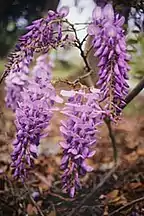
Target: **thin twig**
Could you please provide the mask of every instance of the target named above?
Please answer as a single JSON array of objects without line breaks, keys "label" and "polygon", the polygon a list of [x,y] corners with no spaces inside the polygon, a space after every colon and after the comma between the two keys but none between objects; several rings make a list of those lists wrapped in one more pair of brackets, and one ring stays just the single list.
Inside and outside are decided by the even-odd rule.
[{"label": "thin twig", "polygon": [[114,211],[110,214],[109,215],[109,216],[113,216],[119,212],[124,210],[124,209],[128,208],[133,205],[139,202],[144,201],[144,196],[139,198],[135,200],[134,200],[127,204],[121,207]]},{"label": "thin twig", "polygon": [[83,23],[74,23],[74,25],[90,25],[92,23],[90,22],[87,22]]},{"label": "thin twig", "polygon": [[78,37],[77,32],[77,31],[72,23],[71,23],[67,20],[66,22],[70,25],[75,35],[76,42],[75,43],[75,47],[77,47],[79,49],[80,53],[81,56],[84,62],[85,66],[85,73],[90,72],[90,74],[88,74],[88,77],[86,74],[87,80],[88,87],[89,86],[94,86],[93,80],[92,79],[90,75],[91,73],[92,69],[87,60],[87,56],[86,56],[82,46],[83,46],[84,41],[85,41],[88,36],[87,34],[86,36],[81,43]]},{"label": "thin twig", "polygon": [[76,84],[80,84],[78,80],[76,83],[74,79],[74,81],[69,81],[68,79],[64,79],[58,78],[60,79],[55,80],[52,82],[54,85],[58,83],[66,83],[68,85],[73,86],[71,87],[75,88]]},{"label": "thin twig", "polygon": [[73,81],[70,81],[66,79],[62,79],[58,78],[60,79],[54,81],[53,83],[56,84],[54,83],[62,82],[72,86],[74,86],[79,83],[79,84],[83,85],[81,83],[81,81],[89,76],[93,73],[92,69],[91,71],[83,75],[78,77],[78,78]]},{"label": "thin twig", "polygon": [[80,203],[81,204],[79,204],[67,215],[70,216],[76,215],[76,211],[77,213],[83,205],[88,201],[93,198],[94,195],[96,199],[96,193],[106,182],[116,170],[117,168],[117,166],[116,166],[108,172],[100,183],[94,187],[92,191],[86,196],[85,197]]},{"label": "thin twig", "polygon": [[82,46],[84,42],[85,42],[88,37],[88,33],[83,39],[81,42],[81,46]]},{"label": "thin twig", "polygon": [[91,71],[79,77],[71,83],[75,84],[79,82],[85,78],[86,78],[92,74],[93,73],[92,69]]},{"label": "thin twig", "polygon": [[50,191],[48,191],[48,194],[52,196],[60,199],[61,200],[63,200],[69,202],[73,201],[75,199],[70,198],[66,198],[62,196],[59,194],[54,193]]},{"label": "thin twig", "polygon": [[24,185],[24,186],[28,193],[30,199],[32,203],[36,208],[37,210],[40,215],[40,216],[44,216],[44,215],[40,208],[35,201],[31,195],[31,194],[27,185],[26,184],[25,182]]},{"label": "thin twig", "polygon": [[74,25],[67,20],[66,22],[70,25],[75,35],[76,41],[76,42],[75,46],[80,50],[80,54],[82,58],[83,59],[86,66],[87,71],[90,71],[91,69],[87,61],[86,57],[82,48],[82,45],[79,39],[77,34],[77,30],[75,29]]},{"label": "thin twig", "polygon": [[110,137],[113,149],[113,157],[116,164],[117,162],[118,154],[116,142],[115,136],[112,128],[111,121],[110,119],[105,118],[104,120],[107,126],[109,133],[109,137]]},{"label": "thin twig", "polygon": [[92,70],[91,69],[87,61],[86,55],[85,54],[80,43],[79,41],[79,43],[74,45],[80,50],[80,54],[85,64],[87,72],[88,71]]}]

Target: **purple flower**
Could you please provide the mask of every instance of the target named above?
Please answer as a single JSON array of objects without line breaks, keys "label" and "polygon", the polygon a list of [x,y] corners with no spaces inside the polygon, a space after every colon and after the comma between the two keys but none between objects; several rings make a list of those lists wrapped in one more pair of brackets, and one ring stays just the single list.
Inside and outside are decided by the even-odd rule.
[{"label": "purple flower", "polygon": [[[49,11],[47,17],[43,18],[33,21],[31,25],[25,28],[29,31],[28,32],[28,33],[20,37],[19,42],[16,46],[14,51],[12,52],[8,58],[8,63],[6,66],[5,75],[6,75],[10,74],[9,81],[5,84],[9,83],[10,84],[11,77],[13,77],[12,73],[22,73],[24,70],[24,73],[28,74],[29,70],[28,69],[31,62],[33,58],[35,52],[39,52],[43,51],[43,52],[47,53],[49,49],[58,47],[59,45],[63,45],[63,42],[67,39],[67,35],[63,35],[63,19],[68,13],[68,7],[64,7],[59,10],[59,12]],[[21,79],[21,75],[16,74],[15,77],[19,77],[16,84],[16,79],[15,80],[15,84],[12,88],[12,85],[8,87],[6,87],[8,92],[8,94],[6,98],[6,101],[9,107],[12,107],[12,109],[15,109],[15,105],[11,105],[11,99],[9,102],[9,97],[12,93],[13,100],[16,100],[18,91],[22,88],[22,84],[20,88],[19,80]],[[8,90],[9,88],[10,87],[10,90]],[[24,69],[27,68],[27,70]]]},{"label": "purple flower", "polygon": [[24,70],[24,73],[28,74],[29,70],[24,68],[24,67],[28,68],[30,63],[31,63],[33,56],[33,49],[29,47],[30,48],[25,49],[20,46],[20,44],[17,44],[14,51],[8,56],[8,62],[6,66],[5,73],[5,75],[8,75],[10,73],[15,73],[20,72]]},{"label": "purple flower", "polygon": [[[32,74],[39,79],[39,80],[43,77],[43,79],[44,80],[50,82],[52,78],[52,71],[54,67],[54,62],[51,60],[49,55],[47,54],[43,54],[39,56],[36,60],[36,65],[33,67]],[[45,76],[44,78],[43,75],[44,76]]]},{"label": "purple flower", "polygon": [[60,144],[63,149],[63,156],[62,160],[61,167],[64,172],[62,176],[63,188],[70,193],[70,196],[73,197],[75,193],[81,186],[80,181],[80,177],[84,175],[88,172],[92,171],[92,167],[88,166],[85,161],[88,158],[92,157],[95,153],[92,147],[96,144],[97,138],[97,127],[102,121],[102,115],[103,113],[98,104],[97,105],[98,95],[95,93],[86,93],[82,91],[75,92],[73,91],[70,92],[62,91],[62,95],[69,96],[68,101],[65,105],[65,109],[61,112],[68,118],[66,120],[62,120],[60,130],[64,138],[64,141],[60,143]]},{"label": "purple flower", "polygon": [[93,46],[95,50],[95,55],[99,60],[98,66],[99,68],[99,81],[97,82],[97,86],[100,87],[101,97],[101,101],[107,101],[107,108],[113,116],[120,113],[122,105],[124,104],[124,100],[128,92],[129,87],[127,83],[128,76],[128,72],[130,68],[128,65],[129,56],[126,52],[126,42],[124,31],[122,27],[124,23],[124,17],[120,17],[119,14],[115,15],[111,4],[107,4],[104,8],[98,7],[97,6],[93,12],[93,23],[88,27],[88,31],[89,35],[93,36]]},{"label": "purple flower", "polygon": [[24,35],[20,38],[20,45],[22,50],[29,47],[35,51],[37,52],[42,51],[46,52],[52,47],[58,47],[61,42],[61,41],[65,40],[65,36],[63,34],[62,30],[63,26],[63,22],[62,20],[68,13],[69,12],[67,7],[64,7],[60,9],[59,12],[55,12],[50,10],[45,18],[43,18],[33,21],[31,25],[26,27],[26,28],[29,32]]},{"label": "purple flower", "polygon": [[51,76],[50,65],[46,61],[46,54],[37,59],[37,63],[33,70],[33,75],[32,79],[26,87],[23,90],[20,94],[21,100],[19,101],[15,111],[16,115],[16,121],[15,121],[17,132],[16,138],[13,144],[14,148],[12,155],[12,166],[14,169],[14,176],[19,177],[23,179],[26,178],[27,168],[32,166],[35,158],[37,157],[37,148],[38,148],[41,136],[43,136],[43,130],[48,126],[53,114],[52,107],[56,99],[56,95],[55,90],[51,83]]},{"label": "purple flower", "polygon": [[52,113],[45,98],[43,97],[39,99],[32,100],[30,96],[29,95],[29,91],[25,90],[21,93],[21,95],[23,100],[19,104],[19,105],[16,110],[16,121],[15,121],[17,132],[16,138],[14,142],[13,143],[14,149],[12,155],[12,161],[13,161],[11,165],[14,169],[14,177],[18,177],[24,179],[26,176],[27,172],[26,172],[28,167],[32,167],[34,160],[37,156],[37,149],[39,145],[40,139],[42,135],[42,131],[47,127],[52,116]]},{"label": "purple flower", "polygon": [[[36,61],[36,65],[33,68],[32,72],[33,78],[32,76],[32,81],[30,82],[29,93],[29,95],[32,90],[32,94],[34,98],[34,95],[40,97],[45,97],[47,100],[47,102],[51,108],[55,101],[61,103],[61,98],[56,95],[55,89],[51,83],[52,77],[52,71],[54,67],[54,64],[50,58],[51,57],[47,54],[42,54],[44,55],[39,56]],[[34,93],[35,91],[35,95]]]},{"label": "purple flower", "polygon": [[14,112],[15,111],[18,105],[19,104],[17,103],[21,101],[21,97],[20,93],[24,90],[22,89],[27,86],[29,82],[28,75],[29,70],[26,64],[23,63],[21,66],[21,74],[20,72],[14,73],[11,71],[8,75],[5,80],[5,85],[6,94],[5,99],[7,107],[11,108]]},{"label": "purple flower", "polygon": [[55,92],[54,88],[50,82],[52,78],[52,70],[54,66],[52,61],[48,60],[48,56],[47,54],[43,54],[37,58],[35,67],[33,68],[32,73],[34,77],[32,78],[36,81],[31,81],[30,77],[28,76],[30,72],[28,66],[27,61],[23,60],[19,65],[21,66],[20,71],[10,72],[6,78],[5,80],[6,88],[5,86],[6,94],[5,100],[8,107],[15,111],[18,104],[21,100],[21,93],[25,87],[27,87],[31,82],[31,90],[32,88],[36,90],[36,85],[41,85],[37,87],[37,92],[40,86],[41,91],[43,91],[43,94],[47,94],[47,97],[55,97]]}]

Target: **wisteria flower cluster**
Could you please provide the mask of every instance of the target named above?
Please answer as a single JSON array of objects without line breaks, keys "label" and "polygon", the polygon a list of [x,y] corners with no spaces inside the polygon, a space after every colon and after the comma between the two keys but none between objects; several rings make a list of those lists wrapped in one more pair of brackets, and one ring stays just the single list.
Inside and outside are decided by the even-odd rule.
[{"label": "wisteria flower cluster", "polygon": [[58,47],[61,42],[66,39],[66,36],[64,36],[62,31],[63,23],[62,18],[64,18],[68,13],[68,8],[66,7],[62,7],[59,12],[55,12],[50,10],[46,18],[43,18],[33,21],[31,25],[25,28],[30,31],[21,37],[20,40],[20,46],[22,50],[27,50],[30,46],[30,49],[36,52],[43,51],[47,52],[51,47]]},{"label": "wisteria flower cluster", "polygon": [[[34,53],[38,52],[42,52],[40,51],[47,53],[53,46],[53,48],[57,47],[62,44],[62,42],[66,41],[67,37],[67,35],[63,34],[63,18],[67,15],[69,11],[67,7],[63,7],[57,12],[52,11],[50,10],[46,18],[42,18],[34,21],[33,20],[32,25],[26,27],[27,31],[29,32],[19,38],[19,42],[16,46],[15,50],[11,53],[9,57],[9,61],[6,67],[5,73],[9,75],[7,76],[6,81],[6,87],[7,93],[6,100],[7,106],[15,110],[18,99],[19,100],[20,96],[19,92],[22,91],[23,87],[26,83],[26,76],[22,75],[24,74],[28,75],[29,71],[29,66],[33,58],[34,54]],[[13,83],[13,85],[10,84]]]},{"label": "wisteria flower cluster", "polygon": [[127,73],[130,69],[127,62],[130,58],[126,51],[126,41],[123,26],[125,19],[117,14],[115,15],[111,4],[107,4],[104,8],[98,7],[95,8],[92,15],[93,23],[89,25],[88,30],[89,35],[93,37],[92,43],[95,50],[95,55],[99,60],[98,66],[99,68],[99,79],[96,86],[100,87],[101,97],[101,101],[106,101],[107,105],[107,109],[114,115],[120,112],[122,107],[124,103],[125,96],[127,95],[129,87],[127,83],[128,75]]},{"label": "wisteria flower cluster", "polygon": [[29,76],[28,78],[29,69],[26,63],[22,62],[21,69],[21,73],[10,72],[6,78],[5,81],[6,87],[5,85],[6,95],[5,100],[7,107],[11,108],[14,112],[19,104],[17,103],[21,101],[21,97],[20,92],[22,92],[25,85],[26,86],[27,86],[29,82]]},{"label": "wisteria flower cluster", "polygon": [[88,166],[85,160],[93,156],[95,152],[92,147],[96,144],[97,140],[97,126],[102,123],[103,112],[97,103],[98,98],[98,94],[94,93],[86,93],[82,91],[73,92],[68,92],[62,91],[62,95],[70,95],[66,104],[63,111],[64,115],[68,117],[66,120],[62,120],[60,129],[62,134],[65,140],[59,144],[63,147],[63,155],[61,167],[64,171],[62,178],[64,190],[65,188],[72,197],[74,196],[76,190],[77,190],[81,187],[80,182],[80,176],[84,176],[88,172],[92,171],[92,167]]},{"label": "wisteria flower cluster", "polygon": [[[123,28],[124,18],[117,14],[115,14],[111,4],[108,4],[102,8],[97,6],[94,10],[92,16],[92,22],[88,27],[88,33],[92,39],[92,47],[95,51],[95,56],[99,61],[98,65],[99,69],[99,79],[97,83],[99,90],[93,89],[86,89],[82,88],[76,91],[73,90],[69,91],[62,90],[61,94],[64,98],[64,107],[61,111],[65,117],[61,122],[60,130],[64,141],[59,142],[63,152],[61,167],[63,173],[62,177],[63,189],[69,193],[72,198],[75,195],[76,191],[81,188],[81,178],[88,172],[94,170],[87,163],[87,159],[94,155],[99,132],[99,126],[104,122],[104,118],[108,115],[110,120],[121,112],[122,107],[125,103],[125,98],[128,92],[127,75],[129,68],[128,64],[129,56],[126,51],[126,40]],[[63,29],[64,23],[70,24],[71,29],[75,29],[65,18],[68,14],[68,7],[63,7],[57,12],[49,11],[46,17],[33,21],[31,25],[26,28],[28,31],[25,35],[21,36],[14,52],[10,55],[6,70],[6,86],[5,88],[7,92],[5,100],[8,107],[15,111],[16,117],[15,123],[16,127],[16,138],[13,143],[14,149],[12,155],[12,165],[15,177],[20,178],[24,180],[27,175],[27,169],[33,166],[34,160],[37,156],[37,150],[40,143],[40,139],[45,135],[44,131],[49,125],[55,110],[60,110],[54,106],[56,102],[63,102],[63,99],[56,95],[56,91],[52,83],[52,72],[54,65],[50,58],[49,54],[52,48],[57,49],[58,46],[64,47],[70,37],[64,33]],[[82,49],[81,43],[77,38],[76,30],[74,32],[75,38],[71,39],[72,43],[80,47],[81,54],[84,59],[85,65],[87,60]],[[36,60],[36,65],[30,70],[30,65],[35,56],[36,51],[41,54]]]},{"label": "wisteria flower cluster", "polygon": [[9,59],[9,65],[8,63],[6,72],[9,73],[10,71],[17,72],[21,70],[20,66],[25,59],[27,59],[27,61],[28,65],[31,61],[35,52],[39,52],[41,51],[46,52],[52,47],[54,48],[60,45],[61,42],[66,40],[67,36],[63,33],[63,18],[67,16],[70,10],[66,7],[62,7],[58,12],[53,12],[55,11],[50,10],[45,18],[37,19],[39,20],[34,20],[31,25],[30,25],[25,28],[29,31],[26,34],[20,37],[19,42],[16,46],[15,51],[10,54]]},{"label": "wisteria flower cluster", "polygon": [[[12,155],[12,162],[13,160],[12,166],[14,169],[14,176],[19,177],[23,179],[26,177],[27,172],[27,168],[32,166],[34,160],[37,156],[37,150],[40,140],[41,136],[43,135],[43,131],[48,125],[53,113],[52,108],[54,104],[55,98],[56,97],[55,90],[51,83],[50,84],[51,78],[51,64],[46,64],[47,54],[41,56],[37,58],[37,63],[33,70],[33,75],[32,80],[29,81],[29,85],[25,86],[23,90],[20,94],[21,98],[17,103],[16,111],[16,121],[15,121],[17,132],[16,136],[16,140],[13,142],[14,148]],[[41,65],[41,61],[44,63]]]}]

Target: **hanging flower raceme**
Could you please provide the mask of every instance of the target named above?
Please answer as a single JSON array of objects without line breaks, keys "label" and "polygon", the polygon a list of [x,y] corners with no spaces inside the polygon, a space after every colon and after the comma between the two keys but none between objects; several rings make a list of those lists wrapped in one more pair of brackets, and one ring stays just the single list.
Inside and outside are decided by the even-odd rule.
[{"label": "hanging flower raceme", "polygon": [[18,108],[16,110],[16,121],[15,121],[17,132],[16,139],[13,143],[14,149],[12,155],[12,160],[13,162],[11,166],[14,168],[14,177],[26,178],[26,172],[27,168],[32,166],[34,160],[37,156],[37,149],[39,144],[43,129],[45,129],[49,124],[49,122],[52,116],[52,112],[51,112],[45,99],[45,98],[38,99],[33,101],[29,95],[28,91],[24,90],[21,94],[21,95],[23,99],[21,103],[20,101]]},{"label": "hanging flower raceme", "polygon": [[38,70],[38,65],[36,65],[34,71],[33,69],[33,74],[32,81],[30,81],[28,86],[24,88],[23,92],[21,94],[21,99],[18,103],[16,110],[16,121],[15,121],[17,132],[16,139],[13,144],[14,148],[12,155],[12,162],[13,160],[12,166],[14,169],[14,176],[22,178],[26,177],[26,173],[27,168],[32,166],[34,160],[37,156],[37,149],[44,129],[49,125],[49,121],[51,120],[53,111],[52,112],[52,107],[54,103],[56,97],[55,90],[51,84],[51,77],[49,68],[45,61],[46,57],[45,55],[38,58],[37,64],[39,63],[39,59],[44,60],[42,69],[42,61],[39,65],[39,73]]},{"label": "hanging flower raceme", "polygon": [[36,52],[40,52],[41,51],[46,52],[51,48],[57,48],[62,42],[66,40],[67,36],[63,34],[63,19],[68,15],[69,11],[70,10],[66,7],[62,7],[58,12],[55,12],[51,10],[49,10],[47,15],[45,18],[37,19],[39,20],[34,20],[31,25],[26,27],[28,31],[26,34],[20,37],[19,42],[16,46],[15,50],[10,55],[8,59],[9,59],[7,66],[6,72],[9,73],[10,71],[14,72],[21,71],[21,66],[20,68],[21,62],[25,59],[27,59],[27,62],[30,63],[34,53]]},{"label": "hanging flower raceme", "polygon": [[93,20],[93,23],[89,25],[88,30],[89,35],[93,36],[93,46],[95,50],[95,55],[99,60],[98,66],[99,68],[99,80],[96,85],[100,87],[101,97],[101,101],[107,101],[107,108],[113,116],[114,116],[120,112],[123,105],[125,103],[124,100],[128,92],[129,87],[127,83],[128,76],[128,72],[130,68],[128,65],[128,61],[130,58],[126,51],[126,41],[124,32],[123,27],[124,21],[124,17],[120,17],[119,14],[115,15],[111,4],[107,4],[103,9],[100,7],[96,7],[93,12],[92,16]]},{"label": "hanging flower raceme", "polygon": [[25,48],[31,47],[35,52],[42,50],[46,52],[52,47],[58,47],[61,42],[66,39],[66,37],[63,33],[62,31],[63,29],[63,18],[67,16],[69,12],[69,11],[67,7],[63,7],[57,12],[50,10],[45,18],[43,18],[33,21],[31,25],[25,28],[30,31],[24,35],[20,38],[20,46],[23,48],[27,47]]},{"label": "hanging flower raceme", "polygon": [[[33,58],[34,49],[33,51],[33,49],[29,47],[30,48],[25,48],[25,49],[20,46],[20,44],[17,44],[14,51],[8,56],[8,63],[6,65],[5,76],[6,76],[11,73],[19,73],[23,72],[23,68],[25,67],[29,68],[29,66]],[[28,74],[29,70],[24,69],[24,73]]]},{"label": "hanging flower raceme", "polygon": [[36,61],[36,64],[33,69],[32,72],[33,77],[29,91],[30,93],[32,90],[32,96],[35,91],[36,98],[39,94],[39,97],[45,97],[50,107],[54,105],[54,102],[60,103],[62,102],[62,98],[61,98],[57,95],[54,87],[51,82],[52,78],[52,69],[54,68],[54,64],[49,55],[45,54],[39,56]]},{"label": "hanging flower raceme", "polygon": [[5,72],[7,76],[6,76],[5,80],[6,88],[5,86],[6,94],[5,100],[8,107],[15,111],[15,110],[17,106],[17,102],[20,101],[21,96],[20,95],[20,94],[25,86],[28,85],[29,79],[28,75],[29,73],[29,65],[32,59],[32,57],[33,55],[31,51],[27,50],[26,52],[22,52],[20,49],[20,46],[17,45],[14,52],[10,54],[8,63],[6,66],[6,70]]},{"label": "hanging flower raceme", "polygon": [[[28,69],[31,62],[33,58],[34,53],[42,51],[46,53],[49,49],[58,47],[61,43],[67,39],[67,38],[68,37],[63,34],[63,19],[68,13],[69,12],[67,7],[63,7],[57,12],[51,11],[51,9],[48,13],[47,17],[36,20],[31,23],[33,24],[25,28],[30,31],[24,35],[19,39],[19,43],[16,46],[14,52],[12,52],[8,58],[8,63],[6,66],[5,75],[9,75],[7,79],[6,80],[6,89],[7,93],[6,98],[6,102],[8,106],[15,110],[18,99],[20,96],[19,92],[22,91],[23,87],[25,84],[24,80],[27,76],[24,77],[22,73],[27,74],[28,74],[29,70]],[[17,73],[18,74],[13,74],[13,73]]]},{"label": "hanging flower raceme", "polygon": [[33,68],[32,71],[32,75],[34,75],[36,82],[38,82],[40,85],[40,81],[41,79],[46,81],[50,82],[52,78],[52,71],[54,67],[54,62],[51,60],[49,55],[47,54],[43,54],[39,56],[36,60],[36,64]]},{"label": "hanging flower raceme", "polygon": [[6,78],[5,79],[5,85],[6,95],[5,99],[7,107],[11,108],[14,112],[19,104],[17,103],[21,101],[21,93],[26,86],[28,85],[29,81],[28,72],[29,74],[29,68],[28,68],[26,63],[25,65],[23,61],[23,64],[21,66],[21,73],[16,73],[10,72]]},{"label": "hanging flower raceme", "polygon": [[76,191],[81,187],[80,182],[80,177],[85,175],[87,171],[88,172],[92,171],[92,167],[88,166],[85,161],[86,159],[91,157],[95,154],[95,150],[92,149],[96,143],[97,139],[97,127],[100,123],[101,125],[103,113],[99,106],[97,102],[98,98],[98,94],[94,93],[85,93],[84,91],[80,91],[76,92],[72,91],[70,92],[62,91],[62,95],[69,96],[68,103],[65,104],[65,108],[62,112],[67,118],[66,120],[62,120],[60,129],[62,134],[64,138],[64,141],[60,143],[60,144],[63,149],[63,156],[62,160],[61,167],[64,172],[62,176],[63,188],[70,193],[70,196],[73,197]]}]

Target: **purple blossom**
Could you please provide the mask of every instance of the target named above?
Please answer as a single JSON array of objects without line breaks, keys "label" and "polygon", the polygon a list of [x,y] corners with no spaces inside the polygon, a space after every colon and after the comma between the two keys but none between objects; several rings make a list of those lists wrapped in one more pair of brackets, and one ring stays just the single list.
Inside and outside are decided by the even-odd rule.
[{"label": "purple blossom", "polygon": [[124,104],[124,100],[128,92],[129,87],[127,83],[128,76],[128,72],[130,68],[128,65],[129,56],[126,52],[126,42],[124,31],[122,27],[124,23],[124,17],[120,17],[119,14],[115,15],[111,4],[107,4],[104,8],[98,7],[94,9],[92,17],[93,17],[93,22],[88,28],[88,32],[93,38],[93,46],[95,50],[95,55],[99,60],[98,66],[99,68],[99,80],[96,85],[100,87],[101,97],[101,101],[106,101],[107,105],[107,108],[113,116],[114,115],[120,113],[122,105]]},{"label": "purple blossom", "polygon": [[37,156],[37,150],[42,134],[43,129],[47,127],[52,116],[52,112],[51,112],[47,103],[47,102],[44,97],[40,99],[34,100],[31,99],[28,92],[25,89],[21,94],[22,98],[23,96],[23,101],[19,103],[19,107],[16,110],[16,121],[15,121],[17,132],[16,140],[13,143],[14,149],[12,155],[12,161],[13,161],[11,165],[14,169],[14,177],[26,178],[26,172],[27,168],[32,166],[34,160]]},{"label": "purple blossom", "polygon": [[5,80],[5,85],[6,94],[5,99],[7,107],[11,108],[14,112],[19,104],[17,103],[21,101],[21,97],[20,93],[24,90],[22,89],[27,86],[29,82],[28,76],[29,70],[26,63],[25,65],[24,62],[22,66],[21,64],[21,73],[14,73],[11,71],[8,75]]},{"label": "purple blossom", "polygon": [[[41,55],[36,59],[36,63],[34,67],[33,66],[32,74],[38,79],[40,79],[43,77],[43,79],[44,80],[50,82],[52,78],[52,71],[54,67],[54,62],[51,60],[49,55],[47,54],[43,54]],[[45,76],[44,78],[43,76],[44,76]]]},{"label": "purple blossom", "polygon": [[[33,76],[31,81],[29,81],[29,85],[25,87],[21,93],[20,92],[21,99],[18,103],[16,110],[16,121],[15,121],[17,132],[16,138],[13,144],[14,148],[12,155],[12,166],[14,169],[14,176],[19,177],[23,179],[26,177],[27,172],[27,168],[32,166],[35,158],[37,157],[37,148],[38,148],[41,136],[43,136],[43,130],[48,126],[50,121],[52,117],[52,112],[53,114],[52,107],[56,98],[55,90],[50,82],[51,78],[49,67],[45,60],[46,60],[46,55],[42,55],[44,56],[39,57],[37,61],[37,65],[33,68]],[[42,61],[40,65],[39,63],[40,60],[43,61],[43,68],[42,65]]]},{"label": "purple blossom", "polygon": [[[20,101],[20,94],[19,94],[23,89],[24,85],[26,85],[27,83],[26,75],[25,78],[23,74],[28,74],[29,72],[29,66],[33,58],[34,53],[37,52],[44,51],[42,52],[47,52],[50,48],[59,46],[59,45],[63,40],[65,41],[67,37],[64,36],[62,32],[62,24],[63,26],[62,19],[67,15],[69,11],[67,7],[64,7],[59,10],[59,12],[55,12],[50,10],[46,18],[42,18],[38,20],[33,21],[31,25],[27,27],[27,31],[28,29],[30,31],[21,37],[18,44],[16,46],[14,52],[12,52],[8,58],[8,63],[6,66],[5,75],[9,75],[6,79],[6,88],[7,94],[5,99],[8,107],[10,107],[14,110],[15,110],[17,105],[17,101]],[[45,67],[47,67],[46,65],[45,63]],[[38,60],[41,62],[43,61]],[[42,64],[41,65],[43,68]]]},{"label": "purple blossom", "polygon": [[85,161],[86,159],[91,157],[95,154],[95,150],[92,149],[96,143],[97,139],[97,127],[102,121],[102,116],[103,112],[102,111],[97,103],[98,98],[98,94],[94,93],[86,93],[82,91],[74,92],[75,91],[70,92],[62,91],[63,96],[69,96],[68,101],[65,105],[65,109],[61,112],[68,118],[66,120],[62,120],[60,130],[64,138],[64,141],[60,143],[60,144],[63,149],[63,156],[62,160],[61,167],[64,172],[62,176],[63,188],[70,193],[70,196],[73,197],[75,193],[81,186],[80,181],[80,177],[85,175],[87,171],[88,172],[92,171],[92,167],[88,166]]},{"label": "purple blossom", "polygon": [[35,51],[37,52],[41,51],[45,51],[46,52],[52,47],[58,47],[62,40],[65,40],[65,36],[64,36],[62,31],[63,27],[63,21],[62,19],[67,15],[69,11],[67,7],[64,7],[60,9],[59,12],[55,12],[51,10],[49,10],[47,16],[44,18],[43,18],[33,21],[31,25],[26,27],[26,28],[28,31],[28,33],[27,33],[20,38],[20,45],[22,49],[22,50],[29,47]]},{"label": "purple blossom", "polygon": [[[8,56],[8,62],[6,66],[5,73],[5,75],[8,75],[10,73],[15,73],[23,71],[23,67],[27,67],[28,68],[33,58],[33,53],[34,53],[33,49],[29,47],[30,48],[25,49],[20,46],[20,44],[17,44],[14,51]],[[24,69],[25,73],[28,74],[29,70]]]},{"label": "purple blossom", "polygon": [[[31,87],[30,85],[29,92],[33,91],[32,92],[32,95],[37,97],[39,94],[39,97],[44,97],[46,98],[49,105],[50,107],[55,104],[53,103],[56,102],[61,103],[62,101],[62,99],[57,95],[54,87],[51,82],[52,78],[52,71],[54,67],[54,63],[53,62],[48,54],[44,54],[40,56],[39,56],[36,61],[36,65],[33,68],[32,73],[33,77],[32,82],[30,82]],[[35,95],[34,93],[35,91]]]},{"label": "purple blossom", "polygon": [[[29,68],[29,66],[33,58],[35,52],[41,52],[42,51],[46,53],[49,49],[58,47],[61,43],[67,39],[67,36],[66,36],[63,34],[63,19],[68,13],[69,11],[67,7],[64,7],[60,9],[59,12],[55,12],[50,10],[48,13],[47,17],[39,19],[32,22],[32,25],[26,27],[27,30],[28,30],[28,33],[20,37],[19,43],[16,45],[15,50],[10,54],[10,56],[8,57],[8,64],[6,65],[5,75],[7,75],[10,74],[10,77],[8,78],[9,81],[8,82],[6,82],[6,85],[9,83],[9,87],[6,87],[7,88],[8,94],[6,98],[6,100],[9,107],[12,107],[12,109],[15,109],[15,105],[13,106],[11,103],[12,101],[11,100],[9,101],[9,96],[11,96],[11,93],[14,101],[16,97],[17,98],[19,89],[21,89],[19,82],[20,81],[21,77],[20,75],[15,75],[16,78],[17,76],[20,77],[17,79],[18,82],[16,83],[16,79],[15,79],[15,85],[12,87],[12,84],[11,84],[11,87],[10,86],[11,77],[13,78],[13,74],[12,73],[22,73],[23,71],[25,71],[24,73],[26,73],[27,74],[29,72],[29,70],[25,71],[25,67]],[[10,90],[8,90],[8,88],[10,87]],[[14,90],[14,87],[15,87],[15,90]]]},{"label": "purple blossom", "polygon": [[[55,92],[54,88],[51,84],[50,82],[52,78],[52,70],[54,66],[52,61],[50,60],[48,60],[48,54],[44,54],[40,56],[39,56],[36,61],[36,64],[32,71],[33,77],[34,75],[35,82],[31,81],[30,77],[28,76],[30,72],[28,67],[27,60],[26,62],[24,58],[24,61],[19,64],[21,67],[20,71],[14,72],[10,71],[10,72],[6,78],[5,80],[6,88],[5,86],[6,94],[5,100],[8,107],[15,111],[16,108],[18,104],[21,100],[21,93],[25,87],[27,87],[30,82],[31,82],[31,90],[33,85],[34,89],[36,89],[36,83],[40,85],[41,87],[41,91],[43,91],[43,94],[47,94],[47,97],[50,95],[55,97]],[[39,86],[38,85],[37,92],[39,88]]]}]

